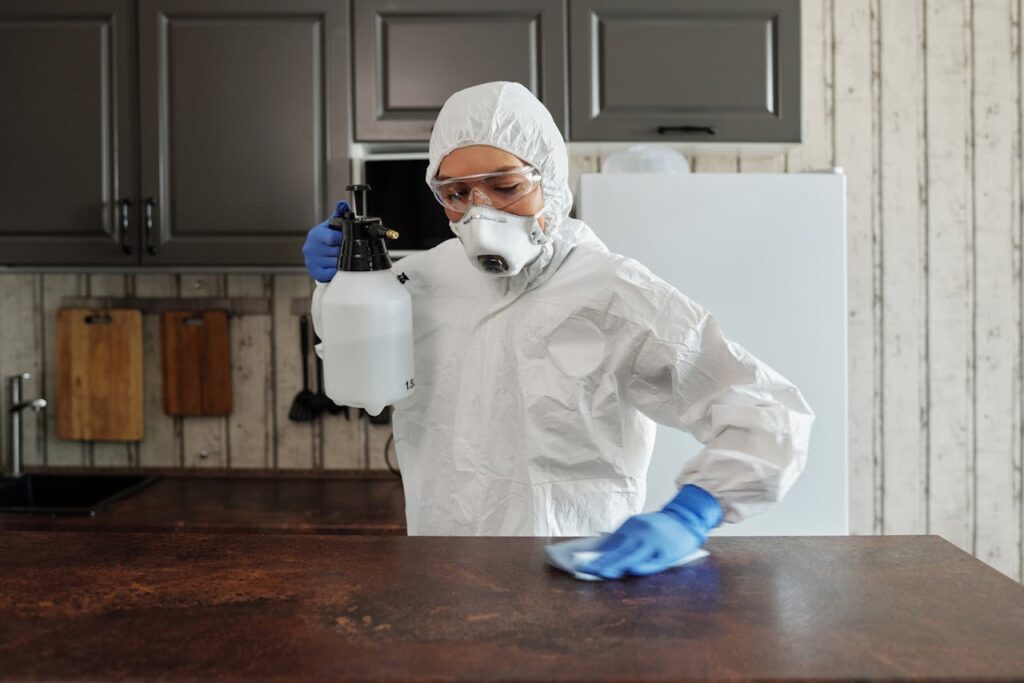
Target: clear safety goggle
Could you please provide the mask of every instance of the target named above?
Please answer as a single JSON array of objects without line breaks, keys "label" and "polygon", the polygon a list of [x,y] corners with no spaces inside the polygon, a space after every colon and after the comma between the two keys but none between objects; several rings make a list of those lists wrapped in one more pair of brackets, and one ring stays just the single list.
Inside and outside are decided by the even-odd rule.
[{"label": "clear safety goggle", "polygon": [[437,201],[446,207],[462,213],[472,204],[486,204],[498,209],[502,209],[534,191],[541,183],[541,173],[536,169],[528,165],[512,170],[463,176],[441,180],[435,179],[430,180],[430,187]]}]

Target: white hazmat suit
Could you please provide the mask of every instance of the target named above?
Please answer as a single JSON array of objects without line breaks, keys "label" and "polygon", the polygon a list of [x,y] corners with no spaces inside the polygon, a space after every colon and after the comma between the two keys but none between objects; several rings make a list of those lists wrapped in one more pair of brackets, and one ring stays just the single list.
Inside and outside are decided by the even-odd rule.
[{"label": "white hazmat suit", "polygon": [[[737,522],[781,499],[804,468],[813,413],[794,385],[725,336],[713,316],[636,261],[610,252],[585,223],[568,217],[571,205],[566,146],[548,111],[524,86],[494,81],[452,94],[438,115],[430,141],[427,179],[434,177],[443,158],[455,148],[487,144],[508,151],[541,171],[547,241],[538,257],[514,277],[490,277],[471,264],[458,238],[395,262],[395,273],[405,273],[414,311],[416,391],[394,407],[395,444],[405,490],[409,535],[589,536],[612,531],[643,508],[656,422],[689,431],[706,446],[683,467],[675,483],[699,485],[720,500],[726,522]],[[311,308],[315,327],[321,329],[319,300],[326,285],[317,283]]]}]

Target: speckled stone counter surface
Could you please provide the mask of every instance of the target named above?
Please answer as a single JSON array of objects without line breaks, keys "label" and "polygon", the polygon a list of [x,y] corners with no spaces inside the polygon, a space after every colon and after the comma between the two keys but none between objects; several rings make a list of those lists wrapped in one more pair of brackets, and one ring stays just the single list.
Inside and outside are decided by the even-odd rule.
[{"label": "speckled stone counter surface", "polygon": [[1023,679],[1024,671],[1024,588],[937,537],[712,538],[709,558],[648,578],[602,583],[580,582],[543,564],[544,539],[408,537],[399,536],[118,533],[0,531],[0,680],[293,680],[297,681],[436,680],[878,680]]},{"label": "speckled stone counter surface", "polygon": [[388,473],[345,476],[337,473],[322,475],[293,473],[285,476],[216,476],[208,474],[185,476],[166,475],[154,484],[124,499],[117,501],[94,517],[79,515],[54,516],[22,513],[0,513],[0,529],[21,530],[169,531],[188,532],[356,534],[406,534],[404,495],[400,479]]}]

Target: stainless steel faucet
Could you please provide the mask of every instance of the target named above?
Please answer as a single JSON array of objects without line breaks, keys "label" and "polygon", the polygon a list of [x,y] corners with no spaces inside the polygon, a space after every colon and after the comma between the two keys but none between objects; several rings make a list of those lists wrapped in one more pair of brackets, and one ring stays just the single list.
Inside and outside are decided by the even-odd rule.
[{"label": "stainless steel faucet", "polygon": [[9,389],[10,405],[8,413],[8,424],[9,446],[11,468],[10,475],[14,477],[20,477],[22,464],[22,429],[21,425],[22,413],[27,407],[37,413],[47,406],[46,400],[42,398],[31,400],[22,400],[23,381],[31,378],[31,373],[22,373],[9,377]]}]

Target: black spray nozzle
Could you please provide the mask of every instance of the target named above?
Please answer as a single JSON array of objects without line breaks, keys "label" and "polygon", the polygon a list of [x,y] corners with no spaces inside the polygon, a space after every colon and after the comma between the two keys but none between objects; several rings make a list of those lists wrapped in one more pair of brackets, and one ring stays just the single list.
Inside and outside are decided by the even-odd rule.
[{"label": "black spray nozzle", "polygon": [[373,237],[378,238],[396,239],[399,237],[399,233],[392,229],[387,228],[382,225],[375,225],[368,228],[368,231]]}]

